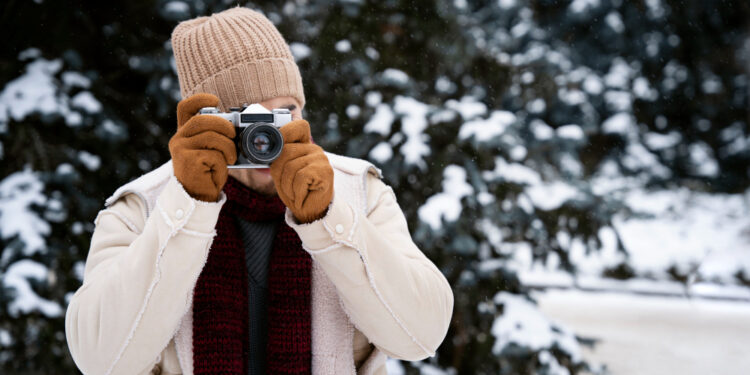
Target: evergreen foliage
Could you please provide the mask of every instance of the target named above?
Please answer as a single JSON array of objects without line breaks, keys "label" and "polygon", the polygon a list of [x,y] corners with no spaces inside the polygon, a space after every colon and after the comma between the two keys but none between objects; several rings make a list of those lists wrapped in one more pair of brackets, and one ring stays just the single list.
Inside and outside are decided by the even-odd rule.
[{"label": "evergreen foliage", "polygon": [[[636,212],[612,192],[625,187],[669,189],[685,187],[709,193],[739,193],[750,187],[749,31],[750,4],[745,1],[601,0],[395,1],[303,0],[248,4],[266,13],[290,43],[302,72],[307,100],[304,116],[312,124],[315,141],[328,151],[371,160],[381,168],[397,196],[417,244],[440,267],[453,287],[456,308],[450,330],[436,357],[421,363],[403,363],[407,374],[437,368],[464,374],[558,374],[590,371],[565,328],[551,325],[542,344],[523,339],[524,327],[510,337],[499,322],[528,301],[528,291],[513,265],[513,255],[526,250],[534,259],[576,274],[577,268],[570,256],[570,242],[578,240],[592,253],[602,248],[602,230],[613,231],[618,252],[627,253],[612,223],[615,215]],[[233,1],[33,1],[8,1],[0,6],[0,29],[4,38],[0,72],[0,367],[3,374],[77,373],[64,338],[64,310],[73,292],[80,286],[94,220],[104,201],[118,186],[168,161],[167,141],[174,132],[179,89],[171,57],[170,32],[179,21],[235,6]],[[605,277],[630,278],[638,273],[625,262],[603,272]],[[674,279],[686,278],[683,270],[675,269]]]}]

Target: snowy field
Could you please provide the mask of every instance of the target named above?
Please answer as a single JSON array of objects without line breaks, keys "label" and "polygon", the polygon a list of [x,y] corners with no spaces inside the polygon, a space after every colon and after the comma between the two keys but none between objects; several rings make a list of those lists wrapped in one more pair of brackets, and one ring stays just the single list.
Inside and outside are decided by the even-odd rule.
[{"label": "snowy field", "polygon": [[582,337],[599,340],[594,349],[583,347],[582,353],[585,358],[593,363],[605,363],[612,375],[661,375],[665,374],[698,375],[736,375],[747,374],[750,367],[748,352],[750,345],[750,303],[697,299],[671,298],[615,293],[584,292],[573,290],[550,290],[534,294],[543,313],[552,320],[569,328]]}]

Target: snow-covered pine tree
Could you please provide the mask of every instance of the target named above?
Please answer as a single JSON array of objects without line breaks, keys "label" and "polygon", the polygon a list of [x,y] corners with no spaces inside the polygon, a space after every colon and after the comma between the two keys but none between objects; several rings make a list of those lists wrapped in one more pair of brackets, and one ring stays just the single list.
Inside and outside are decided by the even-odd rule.
[{"label": "snow-covered pine tree", "polygon": [[[395,373],[568,374],[586,370],[573,333],[548,321],[535,308],[524,273],[536,262],[548,270],[579,271],[582,256],[604,250],[625,253],[612,219],[635,210],[616,193],[619,189],[681,186],[711,192],[740,192],[748,188],[748,31],[749,6],[740,0],[709,3],[665,0],[526,0],[410,2],[412,1],[327,1],[248,4],[267,13],[286,37],[303,72],[308,102],[305,113],[317,142],[330,151],[370,159],[383,169],[387,182],[393,186],[418,244],[436,262],[454,287],[456,305],[451,329],[436,358],[420,363],[390,363]],[[95,215],[114,188],[169,159],[166,144],[174,129],[174,107],[180,96],[170,58],[169,34],[178,21],[235,6],[233,1],[10,2],[0,16],[6,47],[0,61],[0,286],[0,369],[7,374],[76,373],[64,338],[63,313],[70,294],[79,287]],[[623,255],[623,261],[596,272],[620,278],[638,275]],[[681,269],[675,269],[673,278],[685,278]]]}]

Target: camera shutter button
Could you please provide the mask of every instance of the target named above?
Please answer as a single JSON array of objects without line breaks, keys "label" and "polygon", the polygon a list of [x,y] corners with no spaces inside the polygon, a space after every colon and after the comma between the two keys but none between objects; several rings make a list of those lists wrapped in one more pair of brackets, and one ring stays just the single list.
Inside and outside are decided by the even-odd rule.
[{"label": "camera shutter button", "polygon": [[177,209],[175,212],[175,218],[178,220],[182,219],[184,215],[184,211],[181,209]]}]

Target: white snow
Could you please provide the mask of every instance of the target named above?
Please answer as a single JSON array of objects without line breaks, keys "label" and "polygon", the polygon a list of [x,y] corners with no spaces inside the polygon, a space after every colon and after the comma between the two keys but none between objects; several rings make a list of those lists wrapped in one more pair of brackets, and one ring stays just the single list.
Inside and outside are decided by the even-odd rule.
[{"label": "white snow", "polygon": [[437,109],[431,113],[430,118],[430,124],[437,124],[443,122],[450,122],[456,119],[457,115],[455,111],[442,108],[441,109]]},{"label": "white snow", "polygon": [[569,8],[570,12],[578,14],[584,13],[589,11],[593,8],[600,7],[600,0],[574,0],[570,3]]},{"label": "white snow", "polygon": [[85,76],[80,73],[71,71],[66,71],[61,74],[61,78],[64,84],[69,87],[78,87],[82,88],[87,89],[91,86],[91,80]]},{"label": "white snow", "polygon": [[551,139],[554,135],[554,130],[547,124],[543,120],[535,119],[530,122],[529,126],[532,133],[537,140],[542,141]]},{"label": "white snow", "polygon": [[588,98],[584,92],[576,89],[560,88],[558,91],[558,98],[564,103],[571,106],[582,105],[580,104],[586,103]]},{"label": "white snow", "polygon": [[409,79],[408,75],[404,72],[400,70],[393,68],[389,68],[383,71],[381,75],[383,79],[387,82],[399,85],[405,85],[409,83]]},{"label": "white snow", "polygon": [[610,28],[614,31],[618,33],[622,33],[625,29],[625,27],[621,17],[619,13],[615,11],[611,11],[605,18],[605,21]]},{"label": "white snow", "polygon": [[627,89],[629,85],[628,84],[633,74],[633,69],[621,58],[616,58],[613,62],[608,73],[604,78],[605,82],[608,87],[619,89]]},{"label": "white snow", "polygon": [[466,196],[474,193],[474,189],[466,180],[466,172],[463,167],[455,165],[448,165],[443,172],[444,179],[442,183],[443,191],[432,196],[418,209],[418,215],[421,221],[428,224],[433,230],[437,230],[441,228],[443,219],[447,222],[455,222],[460,216],[462,209],[461,199]]},{"label": "white snow", "polygon": [[571,199],[575,198],[578,194],[578,189],[562,181],[554,181],[551,182],[533,185],[526,189],[525,192],[531,200],[534,206],[543,210],[551,210],[559,208],[562,204]]},{"label": "white snow", "polygon": [[496,339],[492,349],[494,354],[499,354],[511,343],[528,347],[533,350],[539,350],[549,348],[556,345],[571,355],[571,359],[576,363],[582,359],[581,351],[574,334],[564,327],[553,323],[540,312],[536,305],[524,297],[503,291],[496,294],[492,300],[497,304],[503,306],[503,314],[496,318],[490,331]]},{"label": "white snow", "polygon": [[26,168],[25,170],[13,173],[0,182],[0,234],[4,240],[16,236],[24,243],[23,254],[29,255],[46,249],[45,237],[50,234],[50,227],[47,221],[43,220],[31,207],[35,205],[42,206],[47,203],[47,198],[43,195],[44,185],[36,173]]},{"label": "white snow", "polygon": [[602,241],[602,247],[597,251],[593,251],[589,252],[580,238],[576,238],[570,241],[568,249],[568,254],[571,262],[576,266],[580,276],[593,275],[600,275],[605,269],[614,267],[626,260],[626,255],[618,251],[616,245],[616,235],[613,229],[609,227],[604,227],[599,230],[598,235],[600,241]]},{"label": "white snow", "polygon": [[398,359],[388,358],[386,364],[386,366],[387,374],[392,375],[405,375],[405,370],[403,366]]},{"label": "white snow", "polygon": [[364,129],[365,132],[377,133],[385,136],[390,134],[392,124],[395,119],[395,115],[388,104],[382,103],[377,105],[375,112],[368,122],[365,124]]},{"label": "white snow", "polygon": [[401,131],[406,137],[406,142],[401,146],[400,151],[405,156],[405,163],[419,166],[421,168],[427,168],[423,158],[431,153],[431,150],[427,143],[428,136],[423,133],[428,125],[426,116],[430,108],[429,106],[410,97],[396,96],[394,103],[394,112],[402,116],[401,121]]},{"label": "white snow", "polygon": [[465,96],[459,101],[452,99],[445,102],[445,107],[457,111],[464,120],[470,120],[476,117],[484,115],[487,113],[487,106],[473,97],[469,96]]},{"label": "white snow", "polygon": [[424,363],[419,367],[420,369],[420,375],[449,375],[450,373],[446,371],[439,368],[439,367]]},{"label": "white snow", "polygon": [[533,72],[529,71],[528,71],[521,74],[521,82],[524,84],[530,84],[534,82],[535,80],[535,76]]},{"label": "white snow", "polygon": [[0,346],[8,347],[12,345],[13,341],[11,334],[5,329],[0,329]]},{"label": "white snow", "polygon": [[699,299],[673,298],[616,293],[586,292],[571,290],[549,290],[542,293],[536,293],[532,296],[539,301],[539,308],[547,316],[565,325],[581,336],[600,340],[594,348],[582,347],[582,355],[589,363],[606,363],[610,374],[658,375],[663,374],[703,374],[744,375],[750,367],[750,359],[747,355],[746,345],[750,332],[750,304],[744,303]]},{"label": "white snow", "polygon": [[580,177],[583,171],[583,167],[578,157],[573,155],[570,153],[563,153],[559,158],[559,163],[561,170],[569,176],[573,176]]},{"label": "white snow", "polygon": [[[35,113],[46,115],[58,114],[64,117],[68,126],[76,126],[82,123],[81,113],[70,109],[70,99],[66,93],[59,90],[55,76],[62,66],[61,59],[49,60],[38,58],[26,66],[26,72],[19,77],[7,83],[0,94],[0,128],[5,128],[10,120],[21,121],[28,116]],[[91,83],[79,73],[73,72],[63,72],[62,77],[67,89],[73,86],[86,86]],[[99,103],[92,96],[88,99],[85,94],[82,98],[84,105],[95,105],[94,102]]]},{"label": "white snow", "polygon": [[375,49],[369,46],[365,49],[365,54],[373,60],[378,60],[380,56],[379,52]]},{"label": "white snow", "polygon": [[100,125],[100,129],[102,129],[105,133],[109,135],[118,137],[122,137],[126,136],[126,130],[123,125],[117,123],[110,119],[104,119]]},{"label": "white snow", "polygon": [[488,192],[484,191],[478,193],[476,198],[479,203],[483,205],[487,205],[492,203],[495,202],[495,196],[492,194]]},{"label": "white snow", "polygon": [[663,5],[662,6],[661,0],[646,0],[646,4],[648,8],[648,14],[650,18],[654,19],[658,19],[664,16],[666,12]]},{"label": "white snow", "polygon": [[527,155],[528,154],[528,150],[524,146],[520,145],[516,145],[511,148],[511,149],[509,153],[510,157],[514,160],[519,161],[523,160]]},{"label": "white snow", "polygon": [[380,142],[370,151],[369,155],[369,159],[370,159],[382,164],[391,159],[393,154],[393,150],[391,146],[388,142]]},{"label": "white snow", "polygon": [[352,104],[346,107],[346,113],[349,118],[354,118],[358,117],[361,111],[359,106]]},{"label": "white snow", "polygon": [[99,156],[90,153],[86,151],[79,151],[78,156],[78,160],[88,169],[92,171],[98,170],[101,165],[101,160]]},{"label": "white snow", "polygon": [[446,77],[444,76],[439,76],[435,82],[435,88],[438,92],[442,93],[446,93],[449,94],[455,92],[457,86]]},{"label": "white snow", "polygon": [[530,168],[518,163],[507,163],[502,157],[497,157],[495,160],[495,169],[492,171],[483,171],[483,179],[490,181],[500,177],[505,181],[520,184],[532,185],[533,186],[541,184],[541,178],[538,172]]},{"label": "white snow", "polygon": [[566,139],[579,141],[584,139],[585,136],[583,130],[579,125],[573,124],[564,125],[557,128],[556,131],[558,137]]},{"label": "white snow", "polygon": [[85,267],[85,263],[82,261],[78,261],[74,264],[73,271],[74,275],[78,278],[78,280],[82,282],[84,278]]},{"label": "white snow", "polygon": [[176,13],[181,14],[188,13],[189,11],[189,5],[184,2],[180,1],[168,1],[164,6],[165,11],[171,13]]},{"label": "white snow", "polygon": [[[686,289],[674,281],[667,271],[671,266],[683,274],[693,274],[694,283],[688,286],[688,293],[696,295],[740,297],[750,301],[750,292],[740,293],[732,289],[732,285],[739,285],[735,275],[742,272],[750,276],[750,211],[750,190],[744,194],[713,194],[694,192],[686,189],[647,191],[640,188],[637,182],[613,174],[592,179],[595,193],[620,199],[635,212],[634,216],[619,214],[613,218],[614,228],[604,227],[597,234],[603,245],[600,250],[588,251],[580,238],[572,238],[572,233],[560,232],[556,234],[558,242],[567,250],[570,260],[578,269],[577,285],[600,289],[616,281],[602,279],[602,271],[625,262],[634,270],[637,278],[610,287],[641,292],[680,294]],[[524,284],[539,282],[560,283],[559,271],[526,261],[519,261],[516,256],[513,264],[519,272]],[[617,251],[617,235],[628,253]],[[531,197],[536,206],[539,202],[533,199],[548,196],[541,192]],[[571,196],[575,195],[573,190],[566,188]],[[536,184],[526,191],[534,192]],[[642,281],[648,278],[646,285]]]},{"label": "white snow", "polygon": [[625,135],[631,134],[632,132],[636,131],[635,126],[635,121],[633,117],[628,113],[618,113],[607,119],[602,123],[602,130],[606,133],[615,133]]},{"label": "white snow", "polygon": [[626,91],[613,90],[605,92],[604,97],[608,108],[613,111],[630,111],[632,108],[632,96],[630,92]]},{"label": "white snow", "polygon": [[650,149],[655,150],[661,150],[674,147],[681,142],[682,138],[681,134],[675,131],[665,134],[651,132],[644,134],[644,142]]},{"label": "white snow", "polygon": [[485,142],[494,139],[502,134],[508,126],[512,125],[516,121],[516,117],[513,113],[506,111],[494,111],[488,119],[477,119],[464,123],[459,130],[458,138],[461,140],[469,139],[473,137],[477,142]]},{"label": "white snow", "polygon": [[[498,249],[502,247],[503,234],[499,227],[486,218],[480,220],[477,224],[477,229],[481,230],[486,236],[489,243],[493,248]],[[482,267],[482,263],[480,263],[480,268]]]},{"label": "white snow", "polygon": [[[428,125],[427,115],[431,107],[410,97],[398,96],[394,99],[393,109],[386,103],[377,104],[376,111],[364,127],[364,132],[377,133],[385,136],[390,134],[392,124],[397,115],[401,118],[401,133],[407,139],[400,149],[407,164],[416,165],[422,168],[427,168],[423,158],[432,152],[427,144],[428,138],[424,131]],[[381,100],[380,93],[367,100],[373,103]],[[374,155],[376,157],[385,155]]]},{"label": "white snow", "polygon": [[61,60],[51,60],[39,59],[27,65],[25,74],[7,83],[0,95],[0,123],[6,123],[11,117],[18,122],[31,113],[38,112],[45,114],[60,113],[61,102],[58,97],[53,75],[59,71],[62,65]]},{"label": "white snow", "polygon": [[587,92],[592,95],[598,95],[602,93],[604,89],[604,85],[601,79],[595,75],[592,74],[587,76],[583,82],[583,89]]},{"label": "white snow", "polygon": [[721,81],[718,77],[714,76],[710,76],[710,77],[704,80],[701,86],[703,91],[708,94],[717,94],[723,91],[723,85]]},{"label": "white snow", "polygon": [[638,274],[648,274],[661,279],[669,279],[666,270],[672,265],[683,271],[693,270],[705,280],[727,283],[735,283],[734,276],[738,271],[744,271],[750,276],[750,215],[750,202],[748,196],[698,193],[683,188],[675,191],[661,191],[649,192],[638,190],[628,193],[625,202],[637,212],[651,214],[648,218],[634,218],[616,217],[614,223],[629,254],[629,262]]},{"label": "white snow", "polygon": [[750,136],[746,138],[744,137],[738,137],[734,139],[728,144],[724,146],[719,149],[719,156],[725,157],[741,153],[750,148]]},{"label": "white snow", "polygon": [[662,165],[654,154],[653,154],[640,143],[636,142],[630,142],[626,148],[626,152],[622,160],[622,164],[627,168],[634,171],[644,170],[654,175],[666,178],[671,176],[671,170]]},{"label": "white snow", "polygon": [[501,9],[503,9],[507,10],[512,8],[516,6],[517,4],[517,0],[498,0],[498,4]]},{"label": "white snow", "polygon": [[302,43],[294,42],[289,45],[290,49],[295,61],[300,61],[310,56],[312,50],[308,46]]},{"label": "white snow", "polygon": [[61,175],[66,175],[71,174],[75,172],[75,170],[71,164],[67,163],[63,163],[57,166],[55,173]]},{"label": "white snow", "polygon": [[38,310],[44,315],[48,317],[53,318],[61,316],[63,312],[62,308],[58,303],[44,299],[38,296],[33,290],[27,279],[33,279],[39,281],[45,281],[50,270],[44,265],[28,259],[23,259],[13,263],[9,266],[4,278],[4,286],[14,290],[15,296],[8,306],[8,312],[12,317],[16,317],[21,313],[27,313]]},{"label": "white snow", "polygon": [[73,106],[78,107],[83,109],[89,113],[96,113],[101,111],[102,107],[101,103],[88,91],[82,91],[77,94],[72,98],[71,103]]},{"label": "white snow", "polygon": [[633,92],[637,98],[639,98],[643,100],[652,101],[656,100],[658,97],[658,91],[652,88],[647,78],[643,77],[637,77],[633,82]]},{"label": "white snow", "polygon": [[32,47],[24,50],[20,52],[18,56],[18,60],[22,61],[28,59],[37,58],[41,57],[41,51],[37,48]]},{"label": "white snow", "polygon": [[519,205],[527,205],[524,211],[532,212],[534,206],[543,210],[551,210],[559,207],[568,200],[577,197],[579,193],[578,189],[562,181],[558,181],[544,182],[538,172],[528,167],[518,163],[508,163],[503,158],[499,157],[495,159],[495,169],[491,171],[483,171],[482,176],[486,181],[492,181],[498,178],[511,183],[527,185],[527,187],[517,201]]},{"label": "white snow", "polygon": [[344,39],[339,41],[335,44],[335,48],[338,52],[343,53],[350,52],[351,50],[351,43],[348,39]]},{"label": "white snow", "polygon": [[719,173],[719,167],[717,162],[713,155],[713,150],[704,142],[699,141],[690,145],[690,159],[693,165],[694,173],[701,176],[712,177],[717,177]]},{"label": "white snow", "polygon": [[529,32],[531,31],[532,27],[532,25],[528,22],[524,20],[521,20],[510,29],[510,32],[513,38],[521,38]]},{"label": "white snow", "polygon": [[538,114],[544,112],[546,109],[546,103],[544,99],[540,98],[537,98],[527,103],[526,108],[526,110],[530,113],[534,114]]},{"label": "white snow", "polygon": [[380,92],[374,91],[369,91],[365,96],[365,101],[367,105],[371,107],[375,107],[376,106],[382,102],[382,95]]}]

